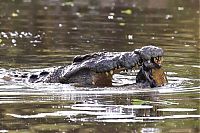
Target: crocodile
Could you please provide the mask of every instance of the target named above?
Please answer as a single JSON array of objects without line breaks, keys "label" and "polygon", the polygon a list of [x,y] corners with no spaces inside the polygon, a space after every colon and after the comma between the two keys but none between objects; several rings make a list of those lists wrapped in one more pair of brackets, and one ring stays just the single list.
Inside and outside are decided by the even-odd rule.
[{"label": "crocodile", "polygon": [[[42,71],[38,73],[33,74],[29,74],[25,73],[20,75],[15,73],[14,77],[22,78],[31,83],[36,83],[40,82],[49,83],[60,83],[65,84],[74,83],[80,86],[112,86],[112,77],[113,75],[122,71],[130,71],[135,68],[140,68],[140,69],[136,77],[136,84],[141,84],[145,86],[155,87],[164,85],[168,82],[164,71],[161,64],[162,62],[164,52],[163,49],[152,45],[148,45],[150,46],[145,46],[139,49],[135,49],[134,51],[130,52],[100,52],[83,55],[79,55],[74,57],[72,64],[64,66],[55,67],[51,69]],[[4,79],[8,78],[5,75]],[[13,78],[13,73],[8,76],[12,75]]]}]

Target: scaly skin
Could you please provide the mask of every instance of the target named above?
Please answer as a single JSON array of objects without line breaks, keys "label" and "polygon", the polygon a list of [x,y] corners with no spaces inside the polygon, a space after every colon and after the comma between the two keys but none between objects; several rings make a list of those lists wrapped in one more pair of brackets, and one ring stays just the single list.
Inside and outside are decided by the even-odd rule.
[{"label": "scaly skin", "polygon": [[[137,83],[143,83],[147,86],[155,87],[160,85],[166,83],[165,81],[161,81],[157,82],[156,80],[164,79],[162,74],[157,74],[158,67],[152,74],[153,66],[157,63],[150,61],[157,57],[163,57],[163,49],[153,46],[146,46],[131,52],[102,52],[84,55],[78,56],[75,57],[72,64],[67,66],[63,66],[55,68],[51,71],[44,71],[39,74],[29,76],[29,82],[35,83],[39,82],[56,83],[77,83],[82,86],[112,86],[112,75],[119,72],[123,70],[130,70],[137,66],[141,66],[141,69],[137,76]],[[146,68],[150,69],[150,71],[146,71]]]}]

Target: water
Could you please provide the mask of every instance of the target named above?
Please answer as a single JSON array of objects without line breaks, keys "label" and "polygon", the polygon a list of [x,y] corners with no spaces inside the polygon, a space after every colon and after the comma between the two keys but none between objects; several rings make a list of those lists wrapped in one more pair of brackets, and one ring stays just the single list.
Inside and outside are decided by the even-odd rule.
[{"label": "water", "polygon": [[91,88],[77,87],[67,84],[31,84],[0,81],[0,132],[63,132],[106,132],[139,132],[143,133],[188,132],[196,133],[199,132],[199,120],[200,116],[199,95],[200,84],[199,39],[199,4],[198,0],[179,1],[161,0],[154,0],[142,1],[130,0],[125,2],[121,1],[106,0],[98,1],[86,1],[76,0],[72,1],[52,0],[47,1],[31,0],[21,0],[4,1],[0,1],[0,58],[1,72],[11,69],[18,69],[28,71],[38,71],[41,69],[56,66],[70,64],[73,57],[78,54],[83,54],[100,51],[130,51],[152,43],[164,49],[165,53],[165,61],[163,66],[167,73],[169,81],[169,84],[163,87],[155,88],[146,88],[142,89],[132,85],[122,86],[133,83],[134,76],[120,75],[115,75],[115,87]]}]

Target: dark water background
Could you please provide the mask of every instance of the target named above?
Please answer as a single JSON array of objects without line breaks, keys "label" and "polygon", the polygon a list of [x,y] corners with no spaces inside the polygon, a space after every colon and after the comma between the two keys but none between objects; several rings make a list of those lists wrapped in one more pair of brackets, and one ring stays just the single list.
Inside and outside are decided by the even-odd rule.
[{"label": "dark water background", "polygon": [[[100,51],[130,51],[152,43],[164,49],[165,53],[165,58],[164,67],[168,75],[169,83],[167,86],[152,89],[148,88],[144,89],[140,89],[132,86],[122,86],[106,88],[87,88],[75,87],[72,85],[50,84],[28,84],[8,82],[0,80],[0,133],[15,132],[23,133],[32,132],[60,132],[90,133],[88,132],[107,133],[113,132],[120,133],[169,133],[177,132],[186,133],[195,133],[199,132],[200,105],[199,102],[200,77],[199,44],[200,36],[199,32],[200,28],[200,16],[199,0],[87,0],[0,0],[0,61],[1,73],[11,69],[17,69],[29,71],[38,71],[43,68],[70,64],[73,57],[78,54],[83,54]],[[118,84],[129,84],[133,82],[134,77],[123,75],[115,75]]]}]

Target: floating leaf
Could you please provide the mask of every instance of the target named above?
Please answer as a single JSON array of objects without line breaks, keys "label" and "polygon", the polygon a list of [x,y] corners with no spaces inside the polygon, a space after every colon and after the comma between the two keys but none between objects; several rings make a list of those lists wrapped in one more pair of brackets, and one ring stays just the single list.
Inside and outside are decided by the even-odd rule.
[{"label": "floating leaf", "polygon": [[120,12],[124,14],[131,15],[132,14],[132,10],[130,9],[125,9],[127,10],[123,10]]}]

